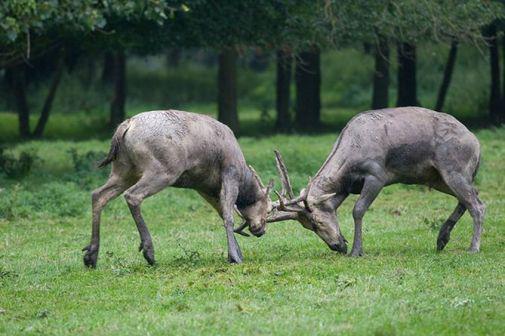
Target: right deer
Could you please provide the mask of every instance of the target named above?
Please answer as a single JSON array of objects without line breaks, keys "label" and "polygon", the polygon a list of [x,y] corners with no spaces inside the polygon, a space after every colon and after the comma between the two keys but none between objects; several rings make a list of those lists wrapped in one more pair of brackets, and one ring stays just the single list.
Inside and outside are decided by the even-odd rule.
[{"label": "right deer", "polygon": [[360,194],[353,210],[355,226],[354,239],[351,256],[363,256],[362,241],[362,218],[383,187],[396,183],[425,185],[458,198],[458,204],[453,212],[441,227],[437,241],[437,249],[442,250],[449,241],[451,230],[467,209],[473,219],[474,226],[470,252],[479,252],[485,208],[473,184],[480,162],[480,146],[476,137],[463,125],[452,116],[418,107],[404,107],[364,112],[356,116],[346,125],[327,159],[314,177],[298,197],[294,197],[287,171],[280,153],[276,151],[277,166],[283,187],[279,200],[274,206],[277,210],[272,213],[267,221],[272,222],[289,219],[296,219],[306,228],[313,231],[328,244],[331,249],[343,253],[347,252],[346,241],[340,231],[336,215],[336,210],[349,194]]}]

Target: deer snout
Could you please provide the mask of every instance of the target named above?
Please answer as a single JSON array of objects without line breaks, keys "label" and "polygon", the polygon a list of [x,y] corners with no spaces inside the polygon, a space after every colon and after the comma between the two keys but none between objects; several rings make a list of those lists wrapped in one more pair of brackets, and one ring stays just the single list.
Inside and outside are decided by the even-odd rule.
[{"label": "deer snout", "polygon": [[337,243],[329,244],[328,245],[331,250],[336,251],[340,253],[345,254],[347,253],[347,245],[345,239],[341,237],[339,237],[339,241]]},{"label": "deer snout", "polygon": [[260,237],[265,234],[265,223],[253,223],[251,221],[249,228],[249,230],[254,236],[259,237]]},{"label": "deer snout", "polygon": [[254,236],[259,237],[260,237],[265,234],[265,228],[259,227],[260,228],[250,227],[250,231]]},{"label": "deer snout", "polygon": [[344,245],[336,244],[330,244],[332,245],[327,245],[329,246],[331,250],[336,251],[340,253],[345,254],[347,253],[347,247],[344,243]]}]

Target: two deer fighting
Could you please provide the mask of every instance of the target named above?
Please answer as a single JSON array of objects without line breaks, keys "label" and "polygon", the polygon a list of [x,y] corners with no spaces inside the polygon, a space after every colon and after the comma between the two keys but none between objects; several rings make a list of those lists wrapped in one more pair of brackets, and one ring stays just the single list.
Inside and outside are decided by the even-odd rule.
[{"label": "two deer fighting", "polygon": [[[99,249],[100,212],[110,200],[123,193],[140,235],[140,249],[150,265],[155,261],[152,240],[141,213],[140,206],[143,200],[169,186],[194,189],[215,208],[223,220],[228,242],[228,261],[239,264],[243,258],[233,232],[247,235],[243,230],[247,227],[256,237],[264,234],[267,223],[292,219],[298,221],[306,228],[315,232],[332,250],[347,253],[347,242],[340,230],[335,212],[349,194],[360,194],[352,212],[355,226],[351,256],[362,256],[362,218],[383,187],[397,183],[425,185],[455,197],[459,204],[441,227],[437,241],[437,249],[442,250],[449,241],[451,230],[467,209],[475,222],[470,251],[479,251],[485,208],[473,184],[480,162],[480,148],[477,138],[464,126],[450,115],[416,107],[405,107],[364,112],[354,117],[342,131],[327,159],[299,195],[295,197],[281,154],[276,150],[276,164],[282,186],[277,202],[271,202],[269,194],[273,186],[273,180],[266,187],[256,172],[246,162],[235,137],[228,127],[207,116],[174,110],[145,112],[128,119],[118,127],[113,137],[109,154],[100,166],[112,163],[111,173],[107,183],[92,193],[92,241],[85,249],[84,264],[95,268]],[[244,219],[244,223],[234,230],[234,210]]]}]

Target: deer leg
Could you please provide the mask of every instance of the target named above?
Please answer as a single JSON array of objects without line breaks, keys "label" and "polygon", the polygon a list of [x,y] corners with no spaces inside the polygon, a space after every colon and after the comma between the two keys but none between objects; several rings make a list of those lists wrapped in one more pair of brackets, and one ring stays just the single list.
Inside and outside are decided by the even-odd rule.
[{"label": "deer leg", "polygon": [[467,178],[464,177],[461,173],[455,172],[450,172],[440,171],[441,174],[444,181],[458,199],[469,212],[473,219],[474,227],[472,239],[469,251],[472,252],[478,252],[480,249],[480,240],[485,212],[485,205],[478,197],[478,192],[472,185]]},{"label": "deer leg", "polygon": [[354,257],[361,256],[363,255],[362,244],[362,219],[365,213],[369,207],[375,199],[383,187],[383,183],[378,179],[374,176],[369,175],[365,179],[364,184],[359,197],[354,207],[353,212],[353,216],[355,224],[355,228],[353,244],[352,250],[350,255]]},{"label": "deer leg", "polygon": [[441,228],[437,240],[437,250],[442,251],[450,239],[450,234],[452,230],[457,222],[459,220],[466,210],[465,206],[461,203],[458,204],[453,212],[450,216],[444,223]]},{"label": "deer leg", "polygon": [[148,197],[155,194],[174,182],[176,180],[164,173],[158,172],[151,172],[143,175],[141,179],[134,185],[127,190],[124,195],[130,211],[138,229],[141,241],[139,251],[143,251],[143,256],[150,265],[154,265],[155,261],[154,254],[154,249],[151,236],[142,216],[140,206],[143,200]]},{"label": "deer leg", "polygon": [[222,183],[220,195],[220,201],[222,217],[223,219],[227,237],[228,247],[228,261],[231,263],[240,263],[244,260],[239,246],[234,234],[234,218],[233,220],[234,207],[238,194],[239,188],[239,184],[235,169],[225,169],[222,178]]},{"label": "deer leg", "polygon": [[112,175],[106,183],[101,187],[92,192],[92,232],[90,244],[82,250],[86,252],[83,258],[84,266],[95,268],[96,266],[99,249],[101,212],[108,202],[123,192],[128,186],[121,179],[114,175]]}]

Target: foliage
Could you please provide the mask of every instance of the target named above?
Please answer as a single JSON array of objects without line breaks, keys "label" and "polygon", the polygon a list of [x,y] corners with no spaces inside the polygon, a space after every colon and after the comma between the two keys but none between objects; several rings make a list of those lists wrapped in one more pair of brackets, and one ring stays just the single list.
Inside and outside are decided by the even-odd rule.
[{"label": "foliage", "polygon": [[39,159],[36,154],[32,151],[22,151],[18,157],[6,152],[4,147],[0,147],[0,172],[6,175],[8,178],[17,179],[24,177],[29,174],[31,170],[34,163]]},{"label": "foliage", "polygon": [[135,22],[153,22],[159,27],[177,10],[183,10],[188,7],[181,1],[133,1],[111,0],[102,1],[96,0],[69,0],[59,1],[45,0],[41,1],[31,0],[8,0],[0,2],[0,49],[2,53],[0,59],[0,65],[8,65],[12,63],[19,62],[24,54],[26,58],[43,54],[58,45],[71,44],[75,47],[83,43],[89,34],[97,32],[103,35],[106,31],[110,32],[119,27],[124,27]]},{"label": "foliage", "polygon": [[71,148],[67,151],[71,158],[74,170],[74,173],[65,175],[67,180],[78,184],[80,187],[87,188],[93,185],[98,180],[105,177],[107,173],[107,169],[99,170],[96,164],[106,157],[107,153],[103,151],[95,151],[93,150],[80,154],[76,148]]},{"label": "foliage", "polygon": [[[88,151],[107,151],[110,141],[37,141],[13,147],[16,153],[32,146],[46,159],[36,173],[15,182],[0,177],[0,302],[0,334],[13,335],[37,334],[84,335],[167,334],[224,334],[399,335],[433,334],[442,335],[498,335],[505,325],[505,305],[504,195],[505,129],[477,131],[484,152],[478,187],[487,209],[481,254],[466,253],[472,232],[471,217],[466,213],[454,230],[446,250],[440,253],[435,252],[436,231],[457,203],[452,197],[422,188],[391,186],[382,191],[365,218],[364,245],[366,256],[358,259],[341,256],[331,251],[313,234],[295,222],[273,223],[261,239],[238,237],[245,259],[244,265],[226,264],[226,238],[219,215],[194,192],[171,188],[148,199],[142,204],[143,214],[154,240],[158,267],[148,267],[138,249],[138,233],[124,200],[120,197],[108,205],[102,216],[101,248],[98,269],[89,271],[82,266],[82,247],[88,243],[90,230],[90,191],[104,182],[106,177],[96,176],[92,186],[81,188],[78,183],[62,179],[64,175],[75,174],[75,167],[67,151],[74,147],[83,158]],[[274,136],[261,139],[244,137],[239,140],[246,157],[265,180],[276,176],[272,148],[282,150],[296,191],[304,186],[308,175],[314,174],[330,150],[337,133],[318,136]],[[352,208],[356,198],[352,196],[338,211],[343,232],[350,241],[353,229]],[[8,216],[3,213],[7,204],[13,212]]]},{"label": "foliage", "polygon": [[337,44],[353,42],[357,40],[372,42],[377,40],[380,36],[385,37],[393,41],[410,42],[417,42],[421,40],[442,41],[449,42],[454,39],[475,43],[484,41],[481,32],[482,27],[499,18],[505,18],[505,7],[493,1],[469,0],[438,0],[434,1],[422,0],[383,1],[379,0],[346,0],[342,1],[326,0],[324,20],[330,32],[329,37]]},{"label": "foliage", "polygon": [[178,15],[175,20],[166,22],[164,35],[168,37],[168,43],[175,41],[177,46],[195,47],[196,46],[213,48],[255,46],[265,47],[280,46],[298,47],[305,44],[311,44],[321,39],[316,19],[321,13],[322,1],[304,0],[261,0],[223,1],[219,2],[204,0],[194,0],[189,5],[190,11]]}]

